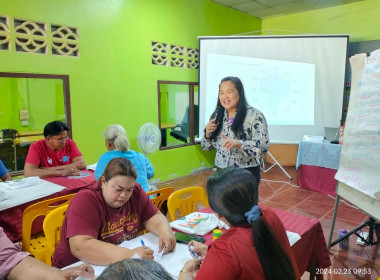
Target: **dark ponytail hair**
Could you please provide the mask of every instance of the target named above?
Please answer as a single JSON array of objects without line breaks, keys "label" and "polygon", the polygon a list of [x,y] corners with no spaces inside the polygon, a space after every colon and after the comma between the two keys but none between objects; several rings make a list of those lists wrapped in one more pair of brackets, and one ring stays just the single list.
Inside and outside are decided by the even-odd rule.
[{"label": "dark ponytail hair", "polygon": [[[232,82],[237,90],[239,95],[239,101],[237,107],[236,115],[233,122],[231,128],[235,135],[240,139],[245,140],[246,137],[244,132],[243,125],[247,112],[247,106],[249,106],[246,100],[245,95],[244,88],[241,80],[238,77],[228,76],[222,79],[219,85],[219,89],[222,83],[228,81]],[[215,123],[219,124],[216,130],[212,134],[211,138],[215,138],[219,134],[222,127],[224,112],[225,110],[221,103],[219,99],[219,92],[218,90],[218,96],[216,108],[210,118],[211,119],[215,118],[216,113],[217,117]]]},{"label": "dark ponytail hair", "polygon": [[[227,168],[219,170],[207,180],[207,191],[209,203],[214,212],[224,217],[233,226],[240,226],[247,223],[247,219],[245,213],[251,210],[253,206],[258,205],[258,183],[252,174],[247,170],[240,168]],[[282,279],[288,279],[286,280],[296,279],[296,274],[292,263],[287,253],[281,246],[276,237],[260,215],[256,220],[252,220],[252,239],[265,275],[267,280]]]}]

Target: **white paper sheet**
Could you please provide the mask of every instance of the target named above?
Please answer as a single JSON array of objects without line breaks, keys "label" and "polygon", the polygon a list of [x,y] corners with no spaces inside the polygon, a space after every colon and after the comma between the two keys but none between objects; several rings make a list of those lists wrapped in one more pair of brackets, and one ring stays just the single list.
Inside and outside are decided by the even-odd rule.
[{"label": "white paper sheet", "polygon": [[97,163],[93,163],[95,164],[88,165],[86,169],[95,171],[96,169]]},{"label": "white paper sheet", "polygon": [[34,177],[29,177],[20,179],[3,182],[0,183],[0,186],[3,187],[7,188],[11,190],[29,187],[38,185],[41,183],[41,179],[37,176],[32,176]]},{"label": "white paper sheet", "polygon": [[[192,258],[189,252],[187,245],[177,243],[175,250],[173,252],[163,255],[160,257],[158,252],[159,246],[159,240],[157,236],[151,233],[147,233],[132,240],[126,241],[119,245],[119,246],[131,249],[141,246],[141,239],[144,241],[145,245],[151,248],[154,252],[154,260],[161,264],[175,279],[177,279],[181,270],[186,262]],[[106,266],[100,266],[92,265],[94,269],[96,278],[106,269]],[[84,262],[76,262],[78,263],[68,266],[70,267],[82,264]],[[83,277],[79,277],[75,280],[83,280],[88,279]]]},{"label": "white paper sheet", "polygon": [[376,49],[368,58],[365,53],[353,55],[350,60],[352,75],[349,106],[344,130],[343,143],[340,159],[340,163],[338,171],[335,176],[336,180],[351,188],[362,193],[359,197],[353,192],[347,191],[345,199],[351,202],[355,200],[364,204],[364,208],[360,208],[368,213],[367,208],[373,208],[373,205],[379,203],[369,198],[380,200],[380,177],[378,174],[380,158],[380,108],[380,49]]},{"label": "white paper sheet", "polygon": [[[185,263],[192,258],[189,252],[187,245],[183,244],[177,243],[176,248],[173,252],[158,257],[158,249],[159,247],[158,242],[159,240],[157,236],[151,233],[148,233],[129,241],[124,241],[120,246],[131,249],[141,246],[141,240],[143,240],[146,246],[150,247],[154,252],[154,260],[161,264],[175,279],[178,279],[179,274]],[[293,232],[287,231],[287,235],[291,246],[295,244],[301,238],[299,234]],[[100,266],[92,265],[94,269],[96,278],[106,269],[106,266]],[[74,264],[67,267],[70,267],[82,264],[84,262],[78,262]],[[83,277],[79,277],[75,280],[86,280],[88,279]]]}]

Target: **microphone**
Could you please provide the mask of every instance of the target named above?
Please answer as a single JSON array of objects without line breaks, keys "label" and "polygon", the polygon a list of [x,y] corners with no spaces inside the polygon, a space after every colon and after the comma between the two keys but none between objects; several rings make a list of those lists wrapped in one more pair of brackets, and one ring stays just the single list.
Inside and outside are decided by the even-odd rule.
[{"label": "microphone", "polygon": [[[216,119],[218,115],[218,112],[215,112],[214,119],[215,117],[215,121],[213,123],[215,124],[216,123]],[[212,138],[215,131],[208,134],[210,135],[209,138]]]}]

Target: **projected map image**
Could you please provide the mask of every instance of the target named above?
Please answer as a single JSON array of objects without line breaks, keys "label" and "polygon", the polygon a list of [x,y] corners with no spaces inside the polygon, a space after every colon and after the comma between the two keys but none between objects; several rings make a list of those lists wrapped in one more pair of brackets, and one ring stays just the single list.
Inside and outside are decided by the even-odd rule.
[{"label": "projected map image", "polygon": [[[237,76],[243,81],[247,103],[263,112],[267,119],[269,125],[314,125],[314,105],[315,65],[313,64],[274,60],[222,55],[216,54],[208,54],[207,60],[208,64],[207,73],[207,92],[215,92],[221,79],[226,76]],[[212,96],[210,102],[215,102],[215,96]]]},{"label": "projected map image", "polygon": [[278,110],[279,102],[279,100],[289,94],[291,89],[290,82],[291,81],[286,80],[281,77],[276,73],[274,73],[269,75],[263,79],[262,80],[260,84],[260,90],[268,95],[269,101],[269,105],[276,111]]}]

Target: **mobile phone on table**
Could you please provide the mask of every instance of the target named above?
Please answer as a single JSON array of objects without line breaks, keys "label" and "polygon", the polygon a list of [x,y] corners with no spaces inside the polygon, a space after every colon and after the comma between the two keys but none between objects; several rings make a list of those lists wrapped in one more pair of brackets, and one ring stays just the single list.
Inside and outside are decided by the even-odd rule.
[{"label": "mobile phone on table", "polygon": [[175,232],[174,235],[178,243],[183,243],[187,244],[192,240],[194,240],[198,242],[203,243],[205,242],[205,238],[198,236],[184,233],[180,232]]}]

